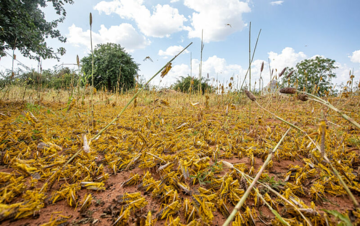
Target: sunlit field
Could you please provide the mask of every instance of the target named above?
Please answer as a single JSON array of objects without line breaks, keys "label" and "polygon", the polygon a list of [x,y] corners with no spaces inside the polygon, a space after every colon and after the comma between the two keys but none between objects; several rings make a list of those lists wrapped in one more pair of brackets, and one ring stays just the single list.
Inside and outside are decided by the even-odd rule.
[{"label": "sunlit field", "polygon": [[[1,122],[1,216],[2,225],[63,225],[67,222],[73,224],[124,225],[128,224],[145,225],[222,225],[248,190],[247,197],[236,214],[232,225],[279,225],[283,224],[294,225],[306,224],[319,225],[336,224],[335,216],[345,212],[355,222],[360,220],[360,212],[353,207],[360,201],[359,128],[331,109],[313,100],[303,101],[297,99],[297,94],[288,95],[277,92],[261,96],[255,94],[253,102],[244,94],[227,92],[221,95],[211,94],[186,94],[169,90],[158,91],[154,90],[143,91],[128,107],[121,116],[117,116],[132,97],[135,91],[119,94],[96,91],[91,98],[90,89],[84,90],[84,98],[79,97],[69,102],[70,91],[40,90],[26,90],[21,87],[10,87],[0,102]],[[354,92],[348,97],[327,97],[323,98],[356,122],[360,121],[358,94]],[[92,97],[94,105],[93,111],[91,104]]]},{"label": "sunlit field", "polygon": [[[0,0],[0,194],[0,226],[77,226],[81,225],[142,226],[221,226],[243,226],[272,225],[305,226],[360,225],[360,82],[355,64],[360,62],[357,36],[355,2],[339,5],[338,1],[329,1],[324,5],[316,2],[272,1],[267,2],[230,0],[215,1],[173,0],[166,4],[154,1],[92,1],[87,3],[71,0]],[[256,23],[254,33],[250,18],[264,26],[265,35]],[[244,17],[245,12],[254,16]],[[48,41],[55,38],[59,43]]]}]

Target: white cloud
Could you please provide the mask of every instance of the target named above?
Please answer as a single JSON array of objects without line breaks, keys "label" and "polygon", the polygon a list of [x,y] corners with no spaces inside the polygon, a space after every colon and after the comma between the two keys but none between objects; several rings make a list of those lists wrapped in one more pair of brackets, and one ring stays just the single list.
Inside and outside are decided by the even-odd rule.
[{"label": "white cloud", "polygon": [[181,77],[186,77],[190,74],[190,70],[189,65],[183,64],[179,64],[181,65],[174,65],[168,74],[168,75],[165,76],[164,80],[168,83],[173,84]]},{"label": "white cloud", "polygon": [[[178,46],[172,46],[168,47],[165,51],[161,50],[159,50],[158,55],[163,56],[174,56],[180,52],[180,51],[184,49],[185,48],[180,45]],[[186,50],[183,52],[187,53],[190,51]]]},{"label": "white cloud", "polygon": [[130,19],[134,20],[139,28],[141,32],[147,36],[156,37],[169,37],[173,33],[183,30],[183,23],[188,20],[184,16],[179,14],[178,9],[172,7],[168,5],[156,5],[152,13],[143,5],[143,0],[112,0],[114,1],[107,2],[103,1],[97,4],[94,9],[99,11],[99,14],[103,12],[108,15],[112,13],[118,14],[121,18]]},{"label": "white cloud", "polygon": [[358,51],[354,51],[352,54],[352,56],[349,56],[350,60],[355,63],[360,63],[360,50],[356,50]]},{"label": "white cloud", "polygon": [[[228,64],[224,58],[220,58],[215,55],[202,62],[202,77],[207,78],[208,73],[210,78],[210,83],[216,84],[212,79],[218,79],[221,83],[226,82],[230,82],[230,78],[234,76],[234,80],[233,84],[236,85],[239,77],[243,77],[246,71],[240,65],[234,64]],[[167,83],[173,83],[182,76],[185,77],[190,75],[190,65],[186,64],[182,64],[180,65],[174,65],[173,67],[163,81]],[[192,76],[198,79],[199,73],[199,65],[200,61],[197,59],[192,59]]]},{"label": "white cloud", "polygon": [[[145,48],[146,46],[150,44],[150,41],[143,36],[138,33],[133,26],[127,23],[123,23],[118,26],[111,26],[108,30],[103,24],[97,34],[94,30],[92,34],[93,36],[93,46],[99,44],[108,43],[108,42],[120,44],[128,51],[131,52],[137,49]],[[69,33],[67,36],[69,42],[75,46],[84,45],[90,49],[90,30],[84,31],[80,27],[76,27],[73,23],[73,25],[69,27]]]},{"label": "white cloud", "polygon": [[274,1],[269,3],[272,5],[280,5],[285,1]]},{"label": "white cloud", "polygon": [[[202,77],[206,78],[209,72],[210,82],[214,85],[213,79],[218,79],[221,84],[226,83],[227,85],[230,81],[230,78],[234,76],[233,87],[240,87],[243,83],[243,87],[247,87],[249,83],[249,73],[244,83],[245,75],[247,71],[247,66],[243,67],[237,64],[228,64],[224,58],[220,58],[215,55],[202,62]],[[175,65],[171,70],[164,81],[169,83],[173,83],[182,76],[185,77],[190,74],[190,66],[186,64],[182,64],[180,65]],[[263,60],[255,60],[252,64],[251,79],[252,89],[255,85],[256,90],[259,86],[260,70]],[[270,80],[269,75],[268,64],[265,60],[264,69],[261,75],[263,79],[264,87],[268,84]],[[199,65],[200,61],[197,59],[192,59],[192,76],[197,78],[199,75]]]},{"label": "white cloud", "polygon": [[[201,38],[203,28],[204,32],[204,42],[216,41],[220,41],[225,39],[229,35],[235,32],[242,30],[246,26],[242,20],[242,14],[245,13],[250,12],[251,10],[247,2],[241,2],[237,0],[221,0],[223,1],[205,0],[198,1],[190,0],[185,0],[184,5],[191,9],[195,11],[192,15],[191,23],[192,27],[184,27],[188,32],[189,38]],[[229,23],[231,27],[227,25]]]},{"label": "white cloud", "polygon": [[[275,69],[277,69],[278,73],[286,67],[295,67],[297,63],[305,59],[306,55],[302,52],[300,52],[296,53],[294,49],[290,47],[285,47],[280,54],[274,52],[270,52],[268,53],[270,61],[271,61],[271,68],[275,70]],[[274,70],[274,75],[275,73],[275,71]]]},{"label": "white cloud", "polygon": [[327,58],[323,55],[317,55],[319,54],[313,56],[309,59],[316,59],[316,57],[325,58]]},{"label": "white cloud", "polygon": [[180,1],[178,0],[171,0],[170,3],[174,3]]},{"label": "white cloud", "polygon": [[[350,79],[349,70],[353,71],[354,69],[350,67],[346,64],[342,64],[336,61],[334,65],[338,67],[338,68],[334,70],[335,73],[337,77],[336,78],[332,80],[332,83],[339,85],[343,83],[345,85],[347,81],[351,80]],[[355,75],[356,75],[360,73],[360,66],[359,68],[355,69],[354,73],[351,73]]]},{"label": "white cloud", "polygon": [[349,78],[349,72],[350,68],[345,64],[342,64],[338,62],[335,62],[334,66],[339,67],[333,71],[337,74],[337,77],[332,81],[340,85],[342,83],[346,83],[346,82]]}]

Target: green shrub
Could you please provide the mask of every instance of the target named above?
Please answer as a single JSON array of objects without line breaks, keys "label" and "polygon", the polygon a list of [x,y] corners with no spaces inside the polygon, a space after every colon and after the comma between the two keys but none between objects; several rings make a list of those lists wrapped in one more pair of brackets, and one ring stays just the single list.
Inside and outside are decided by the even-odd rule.
[{"label": "green shrub", "polygon": [[201,78],[201,80],[200,80],[196,78],[192,78],[191,76],[186,76],[188,77],[180,77],[180,81],[179,78],[175,84],[174,83],[173,89],[177,91],[179,90],[186,93],[189,92],[190,88],[191,82],[193,79],[193,83],[192,87],[191,92],[195,92],[198,93],[199,91],[199,82],[201,82],[201,90],[203,95],[206,89],[207,92],[213,92],[214,88],[212,87],[208,84],[206,83],[210,80]]},{"label": "green shrub", "polygon": [[[135,84],[135,77],[137,74],[138,68],[138,64],[136,64],[131,56],[118,44],[110,43],[105,44],[101,44],[97,45],[94,51],[94,85],[96,89],[101,89],[102,87],[106,87],[108,91],[116,89],[118,80],[119,80],[119,87],[125,90],[133,88]],[[92,56],[90,53],[89,56],[82,58],[82,70],[86,75],[89,84],[93,83],[92,82]],[[121,70],[121,76],[120,73],[120,68]]]}]

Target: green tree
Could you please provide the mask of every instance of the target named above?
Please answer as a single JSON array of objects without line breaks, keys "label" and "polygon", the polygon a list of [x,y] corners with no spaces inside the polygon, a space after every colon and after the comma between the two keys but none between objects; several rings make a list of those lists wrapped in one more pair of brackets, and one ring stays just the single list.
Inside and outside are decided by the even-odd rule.
[{"label": "green tree", "polygon": [[[332,87],[331,79],[337,77],[333,70],[337,68],[334,64],[335,64],[335,60],[318,56],[313,59],[306,59],[296,64],[296,69],[291,68],[287,68],[282,78],[282,86],[294,86],[298,81],[298,89],[302,91],[303,89],[307,92],[311,93],[315,90],[315,85],[317,86],[317,90],[316,94],[321,96],[325,95],[325,93],[330,91]],[[291,71],[294,71],[290,76],[289,75]]]},{"label": "green tree", "polygon": [[[95,88],[99,89],[104,86],[109,90],[115,90],[120,75],[119,86],[120,88],[124,88],[126,90],[134,87],[135,81],[135,76],[137,73],[139,64],[136,64],[131,56],[118,44],[110,43],[105,44],[100,44],[95,47],[94,54],[94,84]],[[88,75],[89,82],[91,85],[92,59],[92,54],[89,54],[89,56],[82,58],[82,69],[85,74]],[[121,69],[121,76],[120,73],[120,67]]]},{"label": "green tree", "polygon": [[[173,89],[177,91],[178,90],[180,90],[182,92],[189,92],[190,85],[192,80],[194,82],[192,86],[192,92],[199,92],[199,79],[195,78],[193,78],[190,76],[185,77],[181,76],[173,86]],[[208,79],[206,79],[206,80],[202,78],[200,82],[201,82],[201,87],[203,95],[206,89],[207,90],[211,92],[212,92],[212,90],[211,86],[207,84]]]},{"label": "green tree", "polygon": [[[46,46],[45,38],[56,38],[61,42],[66,42],[66,38],[60,34],[59,30],[56,29],[59,23],[64,21],[66,14],[65,8],[63,7],[64,3],[72,4],[74,0],[0,0],[0,56],[4,56],[7,49],[18,49],[22,55],[31,59],[50,58],[54,58],[59,60],[59,54],[61,55],[65,54],[65,50],[62,46],[55,53],[52,47]],[[46,21],[44,13],[41,11],[40,7],[45,8],[49,2],[51,3],[60,18],[53,21]]]}]

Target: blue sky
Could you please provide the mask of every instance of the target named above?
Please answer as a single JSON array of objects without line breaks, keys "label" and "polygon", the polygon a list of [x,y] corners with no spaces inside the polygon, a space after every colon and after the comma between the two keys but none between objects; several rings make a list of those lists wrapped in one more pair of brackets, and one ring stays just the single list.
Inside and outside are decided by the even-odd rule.
[{"label": "blue sky", "polygon": [[[66,63],[75,63],[76,55],[83,57],[89,54],[90,47],[89,30],[89,12],[93,14],[93,38],[95,44],[110,42],[119,43],[131,54],[137,63],[141,64],[139,74],[149,78],[183,47],[193,41],[193,45],[173,62],[173,70],[161,81],[162,86],[168,86],[181,76],[185,76],[190,73],[190,51],[192,55],[193,76],[199,76],[199,70],[201,30],[204,29],[203,78],[209,73],[210,78],[217,78],[221,81],[228,81],[230,77],[235,76],[235,80],[243,79],[249,62],[249,50],[248,43],[249,25],[251,21],[251,45],[253,50],[260,28],[262,30],[254,59],[252,70],[252,82],[259,80],[259,71],[261,63],[265,61],[265,69],[263,75],[265,84],[269,83],[268,57],[272,68],[276,68],[279,72],[285,67],[293,67],[302,60],[318,55],[336,60],[338,68],[336,72],[338,77],[332,81],[338,84],[348,81],[349,75],[349,70],[355,70],[355,81],[360,79],[360,31],[359,26],[360,16],[358,12],[360,8],[360,1],[354,0],[285,0],[281,1],[255,0],[242,1],[236,0],[108,0],[104,1],[94,0],[75,0],[74,5],[66,5],[67,15],[66,19],[58,28],[68,39],[65,44],[55,40],[48,39],[48,46],[57,47],[62,46],[66,48],[67,52],[59,62],[52,60],[43,61],[43,69],[50,68],[57,64]],[[29,67],[37,68],[37,62],[24,58],[17,52],[17,59]],[[11,69],[11,57],[3,57],[0,62],[0,70]],[[44,10],[47,19],[55,19],[58,17],[50,6]],[[142,61],[146,56],[150,56],[154,62]],[[152,83],[158,85],[160,77]]]}]

